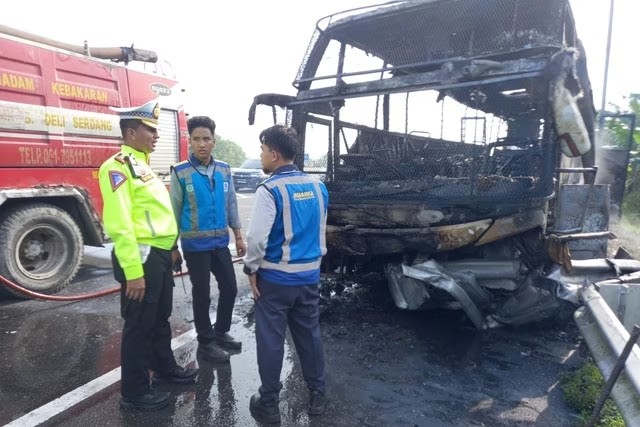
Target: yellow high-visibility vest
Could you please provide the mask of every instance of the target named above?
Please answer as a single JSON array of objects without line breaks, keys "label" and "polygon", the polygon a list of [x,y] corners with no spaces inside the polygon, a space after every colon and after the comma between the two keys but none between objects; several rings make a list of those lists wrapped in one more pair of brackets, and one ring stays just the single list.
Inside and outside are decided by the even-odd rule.
[{"label": "yellow high-visibility vest", "polygon": [[175,243],[178,233],[177,226],[170,199],[169,193],[164,184],[151,169],[148,163],[148,155],[123,144],[121,151],[103,163],[99,171],[99,181],[103,202],[103,221],[105,232],[114,243],[114,250],[127,280],[137,279],[144,275],[142,261],[139,248],[140,244],[167,250],[171,249]]}]

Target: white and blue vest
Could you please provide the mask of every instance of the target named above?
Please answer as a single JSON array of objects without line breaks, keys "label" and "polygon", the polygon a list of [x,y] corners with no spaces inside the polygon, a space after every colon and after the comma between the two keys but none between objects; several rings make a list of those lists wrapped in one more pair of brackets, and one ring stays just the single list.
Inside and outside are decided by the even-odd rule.
[{"label": "white and blue vest", "polygon": [[227,247],[229,243],[229,226],[227,214],[226,194],[232,184],[230,168],[227,163],[214,160],[214,171],[211,180],[208,175],[200,172],[190,163],[192,154],[189,159],[176,164],[173,168],[182,188],[184,199],[182,210],[179,216],[179,226],[182,250],[187,251],[204,251]]},{"label": "white and blue vest", "polygon": [[276,206],[276,216],[267,243],[266,252],[257,273],[266,281],[284,285],[307,285],[318,284],[320,277],[320,265],[322,256],[326,254],[326,225],[328,201],[328,192],[323,183],[292,167],[273,175],[261,184],[273,195]]}]

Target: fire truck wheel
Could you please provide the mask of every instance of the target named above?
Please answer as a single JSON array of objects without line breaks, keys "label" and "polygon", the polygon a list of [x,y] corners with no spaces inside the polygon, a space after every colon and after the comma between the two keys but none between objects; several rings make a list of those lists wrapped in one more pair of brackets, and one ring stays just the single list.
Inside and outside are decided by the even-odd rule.
[{"label": "fire truck wheel", "polygon": [[[7,256],[0,258],[0,274],[31,291],[48,294],[56,293],[65,287],[74,277],[79,269],[83,254],[83,239],[80,229],[72,217],[65,211],[57,206],[39,203],[14,207],[4,214],[0,226],[0,252]],[[12,294],[23,297],[22,295],[4,288]]]}]

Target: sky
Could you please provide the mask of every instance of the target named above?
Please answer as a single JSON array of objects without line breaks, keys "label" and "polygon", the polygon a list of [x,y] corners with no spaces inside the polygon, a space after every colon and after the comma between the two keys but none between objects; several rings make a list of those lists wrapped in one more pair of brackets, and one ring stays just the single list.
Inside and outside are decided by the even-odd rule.
[{"label": "sky", "polygon": [[[161,60],[171,64],[166,70],[172,69],[185,91],[184,110],[191,115],[208,115],[216,121],[218,134],[239,144],[250,158],[259,154],[258,133],[272,123],[270,108],[258,109],[257,124],[248,126],[248,111],[254,96],[260,93],[274,92],[296,95],[292,83],[319,18],[354,7],[376,4],[373,0],[313,0],[217,1],[182,0],[178,2],[154,2],[115,0],[96,2],[82,0],[30,1],[27,9],[14,1],[11,8],[3,4],[0,24],[68,43],[82,45],[86,39],[90,46],[134,46],[156,51]],[[640,0],[615,0],[614,19],[606,102],[625,106],[624,95],[640,92],[640,73],[633,63],[640,37],[636,29],[640,12]],[[611,0],[571,0],[579,36],[585,44],[596,109],[600,109],[603,89],[607,33]]]}]

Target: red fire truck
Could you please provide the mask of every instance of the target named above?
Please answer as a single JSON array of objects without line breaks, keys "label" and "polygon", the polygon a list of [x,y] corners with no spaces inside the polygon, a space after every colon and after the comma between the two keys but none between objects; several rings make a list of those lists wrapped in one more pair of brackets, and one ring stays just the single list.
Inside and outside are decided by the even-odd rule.
[{"label": "red fire truck", "polygon": [[[152,99],[158,99],[161,106],[159,141],[150,163],[159,176],[167,175],[170,165],[185,157],[188,147],[186,120],[176,80],[165,75],[153,64],[157,59],[155,53],[132,48],[94,48],[69,45],[0,26],[0,275],[30,290],[43,293],[55,293],[65,287],[77,273],[82,259],[84,245],[101,246],[105,238],[101,224],[102,206],[97,173],[102,162],[119,149],[121,143],[118,117],[108,108],[140,105]],[[141,65],[154,69],[145,72]]]}]

